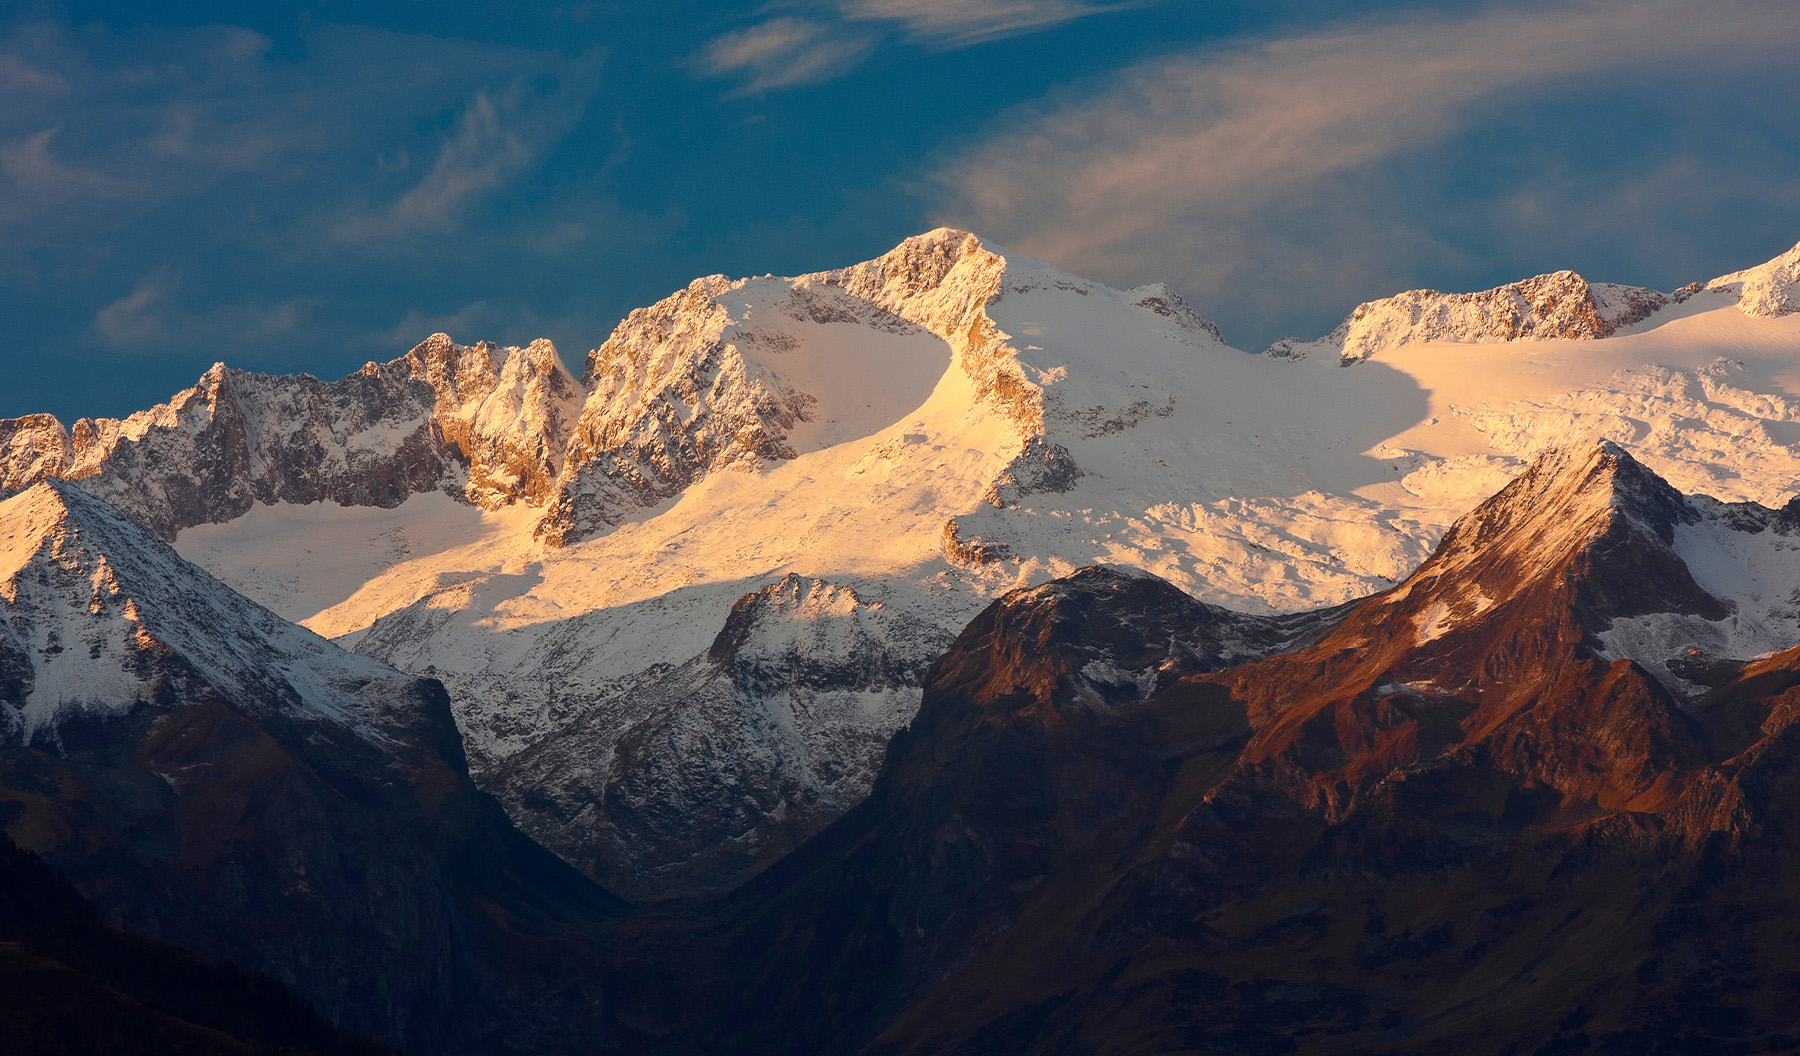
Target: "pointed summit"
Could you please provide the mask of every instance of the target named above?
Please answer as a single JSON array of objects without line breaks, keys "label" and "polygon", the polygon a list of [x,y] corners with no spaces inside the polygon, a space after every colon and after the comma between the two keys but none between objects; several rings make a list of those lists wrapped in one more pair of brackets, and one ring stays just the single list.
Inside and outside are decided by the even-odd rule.
[{"label": "pointed summit", "polygon": [[1507,487],[1457,522],[1429,560],[1393,590],[1361,602],[1337,628],[1310,648],[1218,676],[1245,705],[1258,729],[1244,757],[1257,765],[1241,781],[1268,784],[1338,817],[1396,767],[1423,766],[1430,760],[1477,753],[1511,780],[1554,788],[1569,819],[1617,808],[1648,791],[1655,774],[1702,755],[1678,689],[1653,673],[1654,643],[1641,655],[1616,649],[1620,628],[1710,623],[1729,617],[1731,607],[1698,584],[1676,545],[1704,518],[1700,510],[1613,442],[1590,447],[1546,451]]},{"label": "pointed summit", "polygon": [[[69,483],[51,478],[0,503],[0,791],[8,834],[63,872],[107,916],[138,932],[284,979],[337,1024],[425,1051],[483,1051],[482,1031],[559,1039],[568,1051],[589,1043],[581,1022],[502,992],[491,950],[521,949],[535,981],[506,966],[507,982],[531,994],[567,987],[597,1002],[596,968],[563,960],[570,949],[586,948],[619,904],[517,833],[494,802],[474,790],[443,687],[340,649],[234,593],[124,515]],[[464,995],[446,1008],[443,993]]]},{"label": "pointed summit", "polygon": [[[1484,608],[1501,600],[1511,603],[1535,591],[1549,591],[1581,613],[1586,625],[1596,628],[1612,618],[1649,611],[1723,615],[1723,604],[1700,588],[1672,547],[1675,527],[1701,519],[1687,499],[1611,440],[1585,448],[1558,448],[1545,451],[1513,482],[1455,523],[1428,560],[1388,596],[1389,605],[1424,602],[1443,607],[1445,613]],[[1431,619],[1432,635],[1449,628],[1444,619]]]},{"label": "pointed summit", "polygon": [[65,721],[123,715],[136,708],[204,697],[222,699],[259,714],[338,723],[380,739],[379,727],[410,719],[413,680],[380,663],[346,653],[309,631],[293,626],[221,584],[122,513],[64,480],[47,479],[0,503],[0,723],[3,739],[27,744],[43,736],[55,738]]}]

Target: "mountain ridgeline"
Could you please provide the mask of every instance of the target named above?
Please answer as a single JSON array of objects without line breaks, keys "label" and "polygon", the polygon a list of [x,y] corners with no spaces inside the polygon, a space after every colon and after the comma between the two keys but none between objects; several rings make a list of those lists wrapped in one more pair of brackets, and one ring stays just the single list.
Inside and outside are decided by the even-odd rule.
[{"label": "mountain ridgeline", "polygon": [[1469,295],[1414,291],[1361,306],[1332,334],[1247,355],[1165,285],[1116,290],[942,229],[853,267],[788,278],[704,278],[625,319],[574,375],[548,344],[459,346],[444,334],[336,382],[214,368],[168,403],[122,419],[0,421],[0,830],[0,900],[48,909],[44,927],[0,909],[20,1028],[51,1037],[89,1016],[96,1047],[127,1033],[152,1050],[461,1053],[1736,1053],[1800,1051],[1793,889],[1800,880],[1800,405],[1782,381],[1800,349],[1800,247],[1759,266],[1666,294],[1556,273]]},{"label": "mountain ridgeline", "polygon": [[[1800,525],[1772,510],[1720,510],[1686,499],[1615,446],[1550,454],[1458,524],[1432,559],[1393,591],[1275,628],[1202,608],[1159,581],[1099,568],[1006,596],[973,622],[928,674],[920,716],[893,743],[870,798],[754,882],[698,911],[693,929],[632,961],[632,976],[684,995],[682,1008],[713,1008],[653,1051],[941,1053],[1356,1052],[1790,1052],[1798,977],[1788,941],[1800,917],[1787,893],[1800,873],[1798,649],[1728,666],[1709,687],[1654,675],[1646,662],[1609,654],[1605,636],[1633,618],[1729,620],[1742,610],[1698,586],[1681,553],[1715,515],[1733,532],[1800,542]],[[1232,667],[1215,643],[1283,634],[1286,651]],[[703,979],[673,958],[709,941],[718,952]]]}]

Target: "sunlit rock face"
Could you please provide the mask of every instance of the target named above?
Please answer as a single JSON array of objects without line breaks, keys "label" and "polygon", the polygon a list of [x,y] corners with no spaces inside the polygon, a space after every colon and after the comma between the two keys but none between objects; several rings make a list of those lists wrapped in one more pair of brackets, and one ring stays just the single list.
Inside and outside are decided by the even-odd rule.
[{"label": "sunlit rock face", "polygon": [[1302,358],[1315,354],[1335,354],[1344,364],[1366,360],[1399,345],[1438,341],[1495,343],[1522,340],[1586,340],[1610,336],[1619,329],[1641,321],[1670,302],[1672,296],[1643,288],[1589,282],[1572,271],[1559,271],[1477,293],[1447,294],[1432,290],[1415,290],[1358,306],[1332,333],[1309,343],[1287,338],[1271,346],[1265,353],[1282,358]]},{"label": "sunlit rock face", "polygon": [[1735,295],[1740,309],[1752,316],[1771,318],[1800,312],[1800,244],[1760,266],[1720,277],[1705,285],[1706,290]]},{"label": "sunlit rock face", "polygon": [[347,506],[394,507],[418,492],[444,490],[490,509],[516,502],[540,505],[548,499],[580,393],[547,341],[523,349],[457,346],[440,333],[389,364],[372,364],[340,381],[324,382],[307,375],[267,376],[216,365],[194,386],[161,405],[123,420],[81,418],[69,431],[44,414],[0,423],[6,441],[2,486],[16,491],[50,475],[77,481],[83,489],[114,504],[167,540],[193,525],[229,521],[257,504],[330,502]]}]

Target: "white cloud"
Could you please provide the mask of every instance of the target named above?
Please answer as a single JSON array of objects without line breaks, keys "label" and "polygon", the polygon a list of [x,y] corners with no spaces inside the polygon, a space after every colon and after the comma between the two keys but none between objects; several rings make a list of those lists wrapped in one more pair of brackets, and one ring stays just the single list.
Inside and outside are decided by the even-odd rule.
[{"label": "white cloud", "polygon": [[[1605,72],[1614,82],[1667,75],[1675,70],[1789,69],[1800,42],[1800,7],[1787,0],[1584,0],[1522,11],[1494,10],[1468,18],[1419,18],[1264,42],[1227,52],[1210,50],[1144,63],[1120,73],[1098,95],[1017,112],[990,138],[947,163],[934,176],[943,197],[942,220],[973,228],[1017,249],[1103,279],[1139,276],[1146,268],[1216,288],[1247,259],[1242,247],[1273,236],[1256,225],[1334,180],[1460,132],[1494,106],[1547,93],[1584,75]],[[1404,211],[1392,216],[1400,229],[1409,227]]]},{"label": "white cloud", "polygon": [[932,40],[944,46],[957,47],[1046,28],[1088,16],[1150,6],[1159,0],[840,0],[839,11],[848,19],[862,21],[889,21],[901,23],[912,36]]},{"label": "white cloud", "polygon": [[716,77],[741,77],[745,81],[732,95],[755,95],[781,88],[821,82],[848,70],[868,52],[873,42],[857,37],[841,37],[824,24],[804,19],[783,16],[723,35],[709,42],[694,61],[705,74]]},{"label": "white cloud", "polygon": [[157,310],[165,299],[173,279],[172,271],[165,267],[142,278],[130,294],[100,309],[94,317],[90,333],[105,347],[124,348],[162,340],[166,327]]}]

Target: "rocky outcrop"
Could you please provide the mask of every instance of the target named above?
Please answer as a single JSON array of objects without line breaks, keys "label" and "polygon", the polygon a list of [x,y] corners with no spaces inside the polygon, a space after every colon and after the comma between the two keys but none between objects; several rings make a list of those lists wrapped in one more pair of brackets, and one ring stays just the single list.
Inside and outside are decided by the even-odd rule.
[{"label": "rocky outcrop", "polygon": [[465,497],[486,510],[516,503],[540,507],[548,502],[560,473],[585,391],[567,371],[550,342],[540,339],[523,348],[500,348],[487,341],[472,347],[456,346],[446,334],[434,334],[401,359],[415,377],[429,384],[436,396],[432,418],[439,439],[456,449],[468,467]]},{"label": "rocky outcrop", "polygon": [[645,674],[613,699],[592,704],[532,747],[510,757],[485,779],[526,832],[606,886],[634,899],[653,900],[726,891],[790,851],[868,794],[886,740],[913,714],[922,673],[948,642],[949,634],[832,583],[791,574],[738,600],[707,652],[683,664]]},{"label": "rocky outcrop", "polygon": [[1027,378],[1015,359],[1017,351],[985,310],[990,301],[1006,292],[1006,260],[983,246],[977,237],[965,231],[942,228],[906,240],[881,258],[817,277],[823,284],[840,286],[848,293],[882,307],[947,339],[957,355],[957,365],[975,382],[977,398],[1005,413],[1026,437],[1043,431],[1041,389]]},{"label": "rocky outcrop", "polygon": [[1006,467],[990,489],[986,499],[995,508],[1015,507],[1021,499],[1040,494],[1058,494],[1068,492],[1085,474],[1065,446],[1045,440],[1041,435],[1029,438],[1022,450]]},{"label": "rocky outcrop", "polygon": [[950,518],[945,523],[942,530],[944,558],[953,564],[972,567],[986,566],[1013,559],[1016,555],[1009,544],[978,535],[964,535],[957,518]]},{"label": "rocky outcrop", "polygon": [[567,475],[558,485],[550,512],[538,527],[538,536],[557,546],[580,540],[632,509],[652,505],[685,489],[705,474],[736,465],[752,466],[796,456],[787,439],[788,431],[811,416],[813,398],[790,387],[745,351],[782,336],[739,329],[722,299],[744,285],[713,275],[650,307],[634,310],[601,347],[589,354],[584,384],[592,392],[579,413],[566,457]]},{"label": "rocky outcrop", "polygon": [[1225,344],[1223,336],[1215,323],[1205,318],[1184,298],[1165,283],[1151,283],[1126,291],[1133,299],[1133,303],[1172,320],[1183,329],[1198,334],[1204,334],[1213,342]]}]

